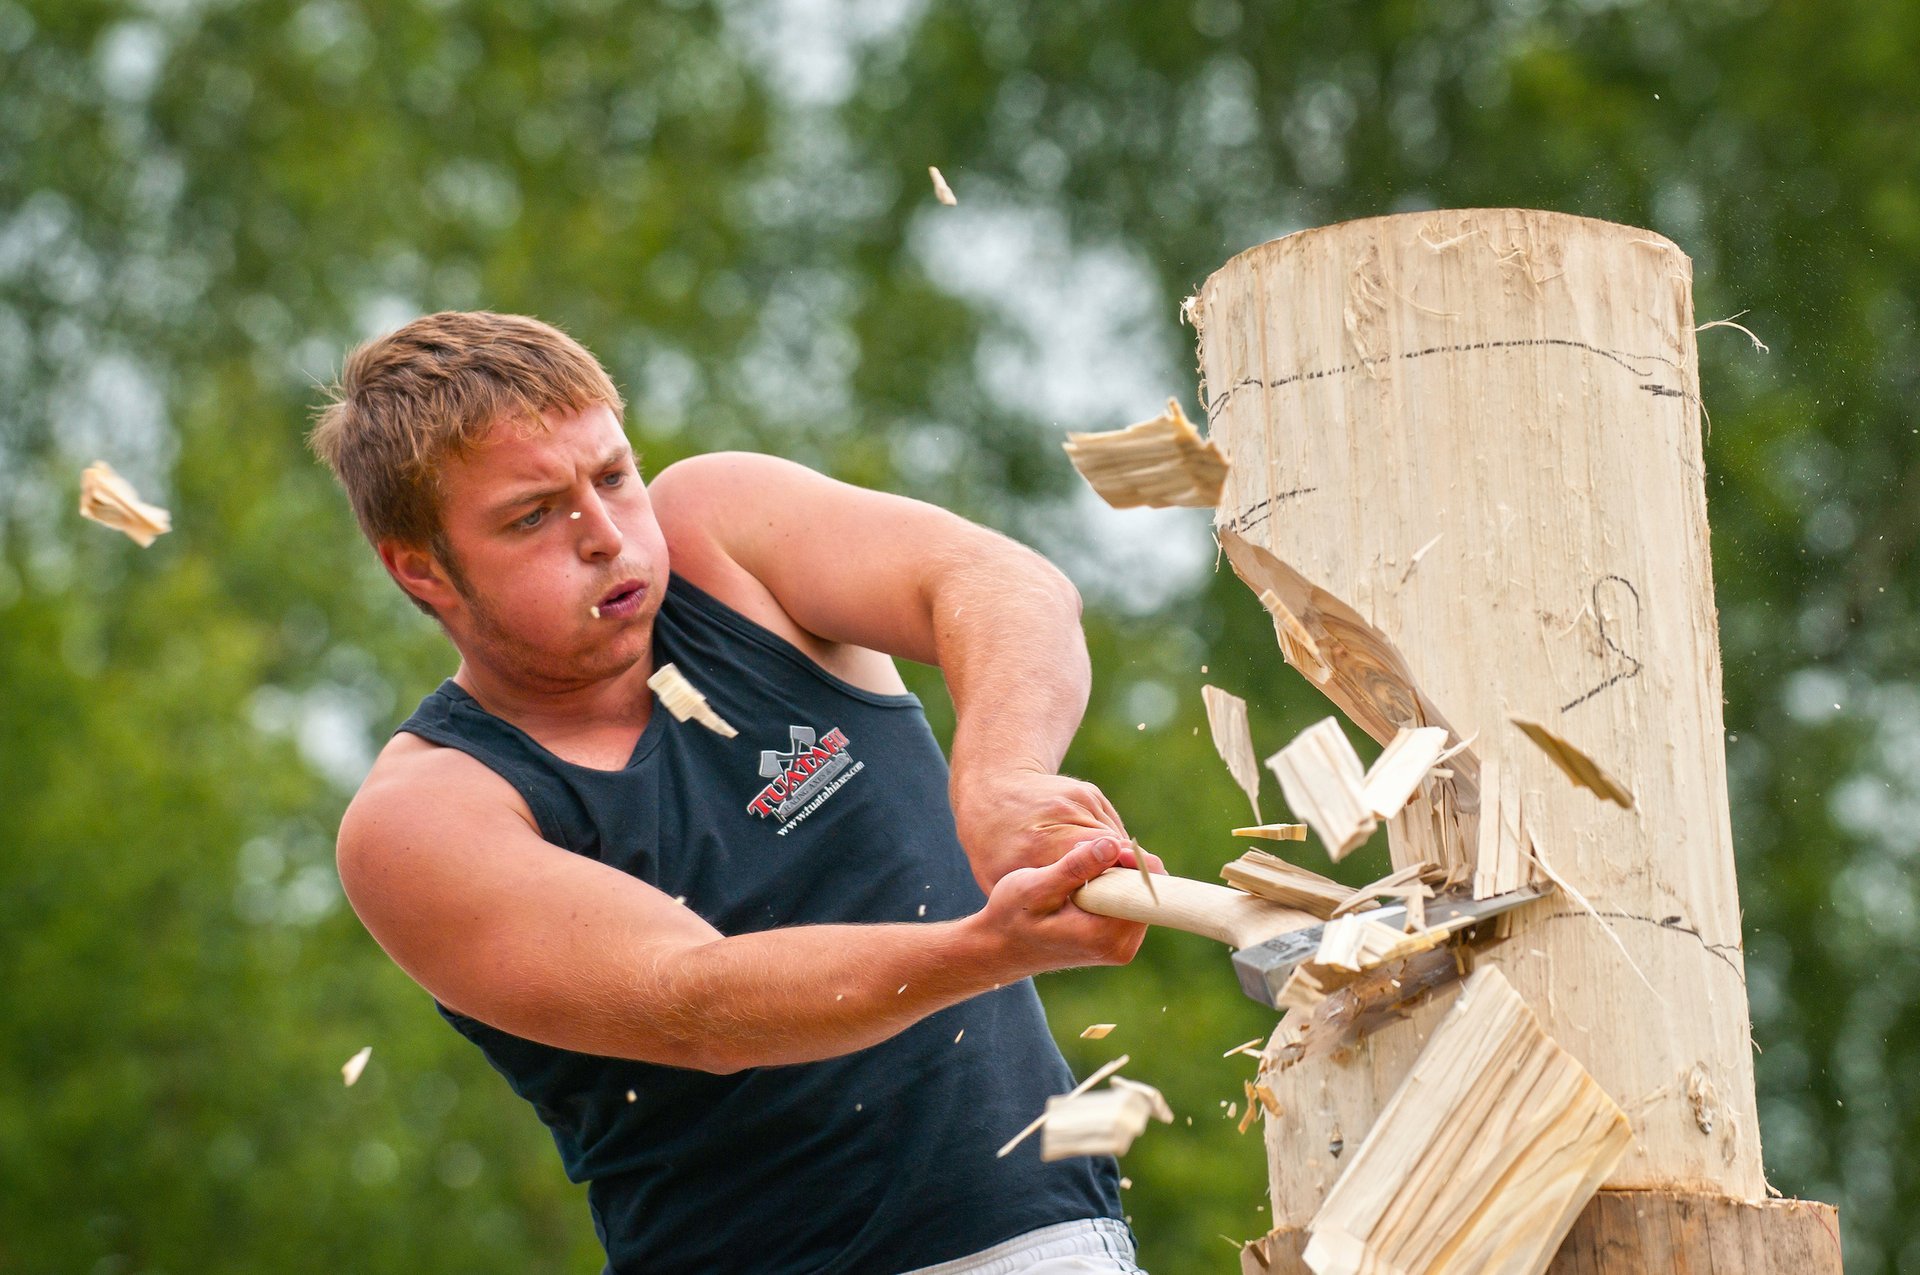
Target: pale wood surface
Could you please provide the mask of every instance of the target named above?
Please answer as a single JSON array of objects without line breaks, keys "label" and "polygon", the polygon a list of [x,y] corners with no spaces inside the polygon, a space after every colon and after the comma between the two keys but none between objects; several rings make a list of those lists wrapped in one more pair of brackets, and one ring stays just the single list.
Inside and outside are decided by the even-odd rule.
[{"label": "pale wood surface", "polygon": [[[1484,210],[1407,214],[1299,233],[1242,253],[1208,280],[1189,308],[1198,329],[1211,436],[1232,464],[1215,521],[1236,570],[1303,620],[1323,661],[1355,653],[1319,685],[1377,740],[1404,726],[1443,725],[1476,740],[1390,824],[1394,861],[1470,862],[1477,835],[1479,758],[1497,758],[1541,850],[1592,902],[1657,990],[1650,994],[1591,915],[1558,896],[1514,921],[1515,936],[1492,956],[1556,1038],[1634,1118],[1636,1138],[1610,1185],[1700,1188],[1751,1200],[1763,1192],[1725,778],[1720,671],[1705,509],[1689,261],[1669,242],[1645,231],[1556,214]],[[1304,1225],[1338,1172],[1329,1146],[1359,1142],[1411,1064],[1449,996],[1336,1056],[1303,1059],[1267,1079],[1289,1119],[1268,1124],[1273,1210],[1277,1223]],[[1626,811],[1576,787],[1507,720],[1516,713],[1562,731],[1638,797]],[[1720,1102],[1706,1133],[1686,1100],[1686,1077],[1701,1068]]]},{"label": "pale wood surface", "polygon": [[1626,1116],[1569,1054],[1544,1035],[1535,1017],[1497,968],[1488,964],[1473,975],[1315,1216],[1304,1260],[1320,1275],[1370,1275],[1377,1271],[1421,1272],[1427,1275],[1541,1275],[1567,1230],[1631,1139]]},{"label": "pale wood surface", "polygon": [[[1602,1191],[1589,1201],[1548,1266],[1546,1275],[1843,1275],[1837,1210],[1827,1204],[1795,1200],[1739,1201],[1720,1196],[1659,1191]],[[1307,1241],[1304,1229],[1283,1228],[1241,1250],[1242,1275],[1308,1275],[1301,1255]]]}]

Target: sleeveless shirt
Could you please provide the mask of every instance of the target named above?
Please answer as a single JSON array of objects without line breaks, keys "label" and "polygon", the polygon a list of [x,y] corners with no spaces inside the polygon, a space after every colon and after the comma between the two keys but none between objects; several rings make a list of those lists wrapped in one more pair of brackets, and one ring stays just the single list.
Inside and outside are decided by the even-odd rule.
[{"label": "sleeveless shirt", "polygon": [[[826,1061],[719,1074],[568,1051],[520,1038],[440,1006],[550,1129],[569,1178],[589,1183],[589,1209],[614,1275],[714,1275],[723,1271],[888,1274],[966,1256],[1043,1225],[1120,1214],[1115,1161],[1089,1157],[1042,1164],[1033,1138],[1002,1159],[994,1151],[1073,1082],[1029,979],[936,1012],[875,1046]],[[672,662],[739,733],[733,740],[670,716],[658,702],[624,769],[610,772],[569,763],[482,707],[450,679],[429,695],[399,729],[473,756],[515,787],[548,841],[631,874],[687,905],[725,935],[800,925],[953,920],[984,905],[954,829],[946,763],[916,696],[875,694],[836,678],[787,641],[674,575],[653,624],[654,664]]]}]

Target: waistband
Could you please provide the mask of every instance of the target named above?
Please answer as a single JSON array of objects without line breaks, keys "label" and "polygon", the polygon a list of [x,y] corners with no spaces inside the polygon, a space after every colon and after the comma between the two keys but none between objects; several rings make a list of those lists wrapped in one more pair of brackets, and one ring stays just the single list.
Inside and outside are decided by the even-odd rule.
[{"label": "waistband", "polygon": [[1111,1271],[1121,1275],[1146,1275],[1137,1265],[1131,1234],[1124,1223],[1104,1216],[1055,1224],[1019,1235],[983,1251],[951,1261],[902,1273],[906,1275],[1020,1275],[1042,1261],[1079,1257],[1104,1258],[1106,1263],[1086,1266],[1086,1270]]}]

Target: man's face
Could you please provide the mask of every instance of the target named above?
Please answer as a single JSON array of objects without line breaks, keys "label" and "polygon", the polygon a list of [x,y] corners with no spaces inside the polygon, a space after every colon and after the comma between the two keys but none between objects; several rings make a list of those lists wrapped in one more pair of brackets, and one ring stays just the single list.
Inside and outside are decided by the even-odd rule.
[{"label": "man's face", "polygon": [[526,434],[514,426],[496,427],[479,447],[443,468],[443,524],[451,598],[429,598],[462,654],[513,678],[561,690],[622,674],[646,653],[668,575],[668,552],[630,446],[610,408],[598,405],[578,413],[547,412],[547,429]]}]

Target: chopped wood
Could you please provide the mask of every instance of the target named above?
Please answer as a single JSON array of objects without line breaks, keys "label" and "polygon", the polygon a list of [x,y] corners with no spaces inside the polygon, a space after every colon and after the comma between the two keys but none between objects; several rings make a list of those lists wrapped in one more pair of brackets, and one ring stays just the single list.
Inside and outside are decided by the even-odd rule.
[{"label": "chopped wood", "polygon": [[1152,1086],[1115,1076],[1108,1088],[1048,1099],[1041,1151],[1042,1161],[1054,1161],[1080,1155],[1124,1155],[1151,1119],[1171,1124],[1174,1115],[1161,1094]]},{"label": "chopped wood", "polygon": [[936,198],[942,204],[948,206],[957,206],[957,199],[938,168],[930,165],[928,170]]},{"label": "chopped wood", "polygon": [[660,666],[648,680],[649,687],[655,691],[660,701],[676,719],[683,722],[692,719],[723,737],[732,738],[737,737],[737,731],[713,710],[703,695],[691,685],[671,662]]},{"label": "chopped wood", "polygon": [[1358,973],[1443,941],[1447,934],[1439,929],[1410,935],[1364,914],[1341,916],[1326,923],[1313,963],[1331,969]]},{"label": "chopped wood", "polygon": [[1213,443],[1203,440],[1175,400],[1169,398],[1167,411],[1161,416],[1114,431],[1095,433],[1070,433],[1064,446],[1073,465],[1107,504],[1115,508],[1152,507],[1213,507],[1217,502],[1229,466]]},{"label": "chopped wood", "polygon": [[1243,1136],[1262,1109],[1255,1095],[1253,1083],[1249,1082],[1242,1082],[1245,1091],[1246,1103],[1244,1114],[1240,1117],[1237,1127],[1237,1132]]},{"label": "chopped wood", "polygon": [[1525,848],[1518,789],[1513,777],[1498,760],[1490,758],[1482,763],[1479,827],[1473,883],[1473,898],[1484,899],[1519,888],[1531,879],[1531,867]]},{"label": "chopped wood", "polygon": [[1584,752],[1540,723],[1517,716],[1510,716],[1509,720],[1543,751],[1570,780],[1625,809],[1633,809],[1634,795]]},{"label": "chopped wood", "polygon": [[350,1087],[355,1084],[362,1074],[370,1058],[373,1047],[369,1045],[362,1048],[350,1057],[341,1068],[345,1087]]},{"label": "chopped wood", "polygon": [[1095,1040],[1102,1039],[1112,1032],[1117,1025],[1112,1023],[1098,1023],[1087,1026],[1080,1034],[1080,1039],[1090,1039]]},{"label": "chopped wood", "polygon": [[1363,790],[1364,773],[1359,759],[1334,717],[1326,717],[1301,733],[1286,747],[1266,761],[1279,780],[1287,804],[1309,824],[1322,841],[1330,857],[1336,862],[1368,839],[1378,824],[1368,807]]},{"label": "chopped wood", "polygon": [[1286,605],[1280,596],[1272,590],[1261,590],[1258,599],[1271,615],[1284,660],[1316,684],[1324,683],[1330,678],[1332,670],[1323,657],[1312,635]]},{"label": "chopped wood", "polygon": [[1633,1136],[1624,1113],[1576,1060],[1546,1035],[1529,1007],[1491,964],[1474,973],[1311,1221],[1304,1261],[1318,1275],[1403,1271],[1432,1275],[1540,1275],[1578,1214],[1629,1145]]},{"label": "chopped wood", "polygon": [[1450,732],[1440,726],[1400,730],[1386,746],[1366,774],[1363,789],[1367,806],[1377,818],[1388,819],[1400,812],[1418,789],[1444,749]]},{"label": "chopped wood", "polygon": [[1274,840],[1305,841],[1307,832],[1307,825],[1298,823],[1271,823],[1232,829],[1232,835],[1244,837]]},{"label": "chopped wood", "polygon": [[1130,1061],[1130,1056],[1123,1054],[1095,1071],[1066,1094],[1049,1100],[1048,1108],[1015,1135],[997,1151],[996,1158],[1003,1158],[1034,1132],[1040,1129],[1050,1119],[1052,1102],[1073,1098],[1089,1091],[1101,1081],[1113,1075]]},{"label": "chopped wood", "polygon": [[1229,1058],[1241,1054],[1251,1054],[1257,1057],[1258,1051],[1253,1047],[1261,1045],[1266,1037],[1257,1037],[1234,1047],[1222,1054],[1222,1058]]},{"label": "chopped wood", "polygon": [[1221,876],[1231,885],[1248,893],[1304,911],[1323,919],[1332,916],[1351,895],[1351,888],[1262,850],[1249,850],[1238,859],[1223,866]]},{"label": "chopped wood", "polygon": [[1214,747],[1226,764],[1237,785],[1246,793],[1253,807],[1256,823],[1260,822],[1259,794],[1260,780],[1258,762],[1251,739],[1246,700],[1209,683],[1201,688]]},{"label": "chopped wood", "polygon": [[1262,1082],[1256,1081],[1250,1087],[1252,1094],[1267,1111],[1270,1116],[1277,1118],[1282,1115],[1282,1108],[1269,1087]]},{"label": "chopped wood", "polygon": [[133,487],[104,461],[96,461],[82,471],[79,504],[79,511],[82,516],[122,532],[143,547],[149,547],[157,537],[171,530],[170,512],[141,500]]}]

